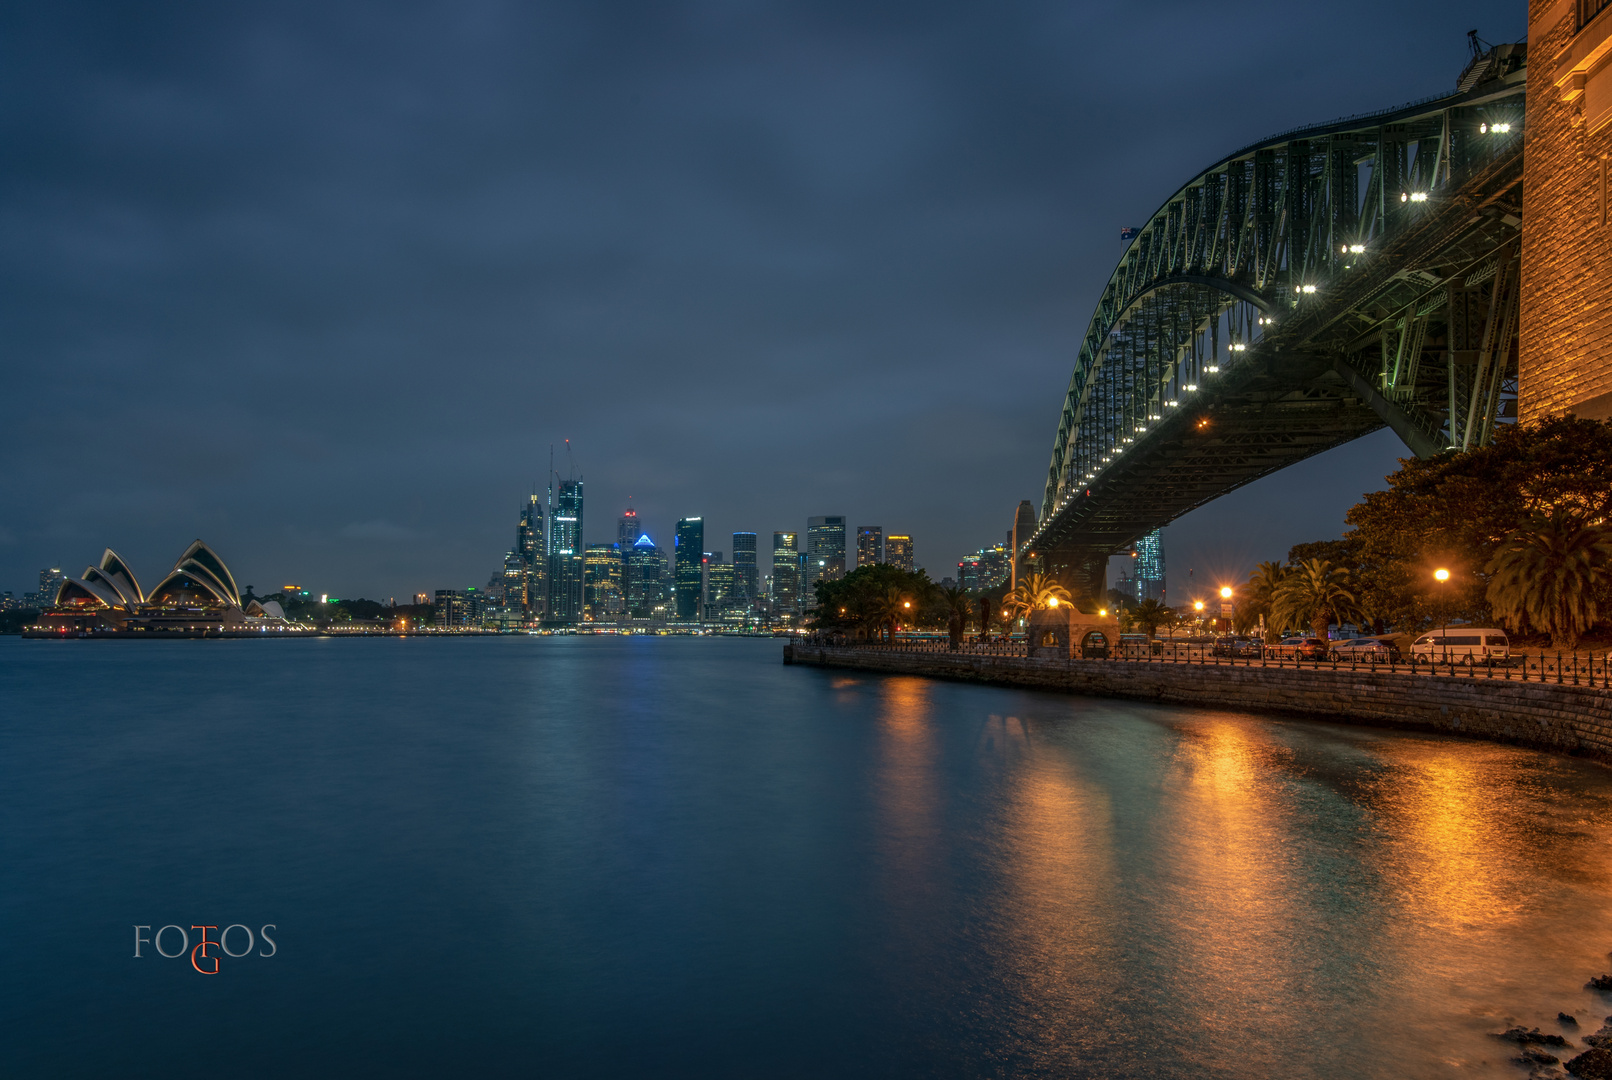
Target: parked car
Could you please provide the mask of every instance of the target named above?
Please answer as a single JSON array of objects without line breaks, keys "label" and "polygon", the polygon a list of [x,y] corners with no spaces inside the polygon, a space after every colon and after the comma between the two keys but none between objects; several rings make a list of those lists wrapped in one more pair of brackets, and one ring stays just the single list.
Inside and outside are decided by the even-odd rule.
[{"label": "parked car", "polygon": [[1452,627],[1429,632],[1416,638],[1411,647],[1412,659],[1436,662],[1475,663],[1487,663],[1509,659],[1509,640],[1503,630],[1491,628]]},{"label": "parked car", "polygon": [[1212,656],[1239,657],[1259,657],[1263,653],[1264,645],[1261,639],[1235,635],[1216,639],[1211,650]]},{"label": "parked car", "polygon": [[1278,658],[1294,658],[1314,660],[1326,659],[1330,651],[1327,641],[1311,636],[1297,636],[1283,639],[1279,644],[1266,646],[1265,651],[1266,655]]},{"label": "parked car", "polygon": [[1147,635],[1143,634],[1130,633],[1119,635],[1118,646],[1121,655],[1128,656],[1162,655],[1164,647],[1163,641],[1149,639]]},{"label": "parked car", "polygon": [[1359,661],[1398,662],[1402,659],[1401,651],[1394,642],[1378,638],[1362,637],[1332,643],[1332,652],[1341,659]]}]

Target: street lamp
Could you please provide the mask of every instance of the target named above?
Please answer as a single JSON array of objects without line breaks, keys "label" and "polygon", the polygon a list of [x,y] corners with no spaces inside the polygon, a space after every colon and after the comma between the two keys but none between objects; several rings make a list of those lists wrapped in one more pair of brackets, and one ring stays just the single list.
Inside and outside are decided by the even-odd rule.
[{"label": "street lamp", "polygon": [[[1441,627],[1440,640],[1441,650],[1444,654],[1444,658],[1448,661],[1448,643],[1447,634],[1448,612],[1445,596],[1441,595],[1440,600]],[[1433,574],[1435,581],[1442,585],[1448,582],[1451,572],[1446,568],[1440,567],[1435,570]]]}]

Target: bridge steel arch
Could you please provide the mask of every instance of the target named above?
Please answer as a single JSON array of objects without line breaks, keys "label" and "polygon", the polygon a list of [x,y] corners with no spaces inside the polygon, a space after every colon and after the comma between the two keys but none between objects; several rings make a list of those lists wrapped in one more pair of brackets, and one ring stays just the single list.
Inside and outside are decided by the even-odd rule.
[{"label": "bridge steel arch", "polygon": [[1488,441],[1496,421],[1514,414],[1524,75],[1523,45],[1502,45],[1474,59],[1451,95],[1283,133],[1230,154],[1182,185],[1139,230],[1103,290],[1080,347],[1057,427],[1037,529],[1017,554],[1089,600],[1104,594],[1107,559],[1144,534],[1241,485],[1387,425],[1420,457]]}]

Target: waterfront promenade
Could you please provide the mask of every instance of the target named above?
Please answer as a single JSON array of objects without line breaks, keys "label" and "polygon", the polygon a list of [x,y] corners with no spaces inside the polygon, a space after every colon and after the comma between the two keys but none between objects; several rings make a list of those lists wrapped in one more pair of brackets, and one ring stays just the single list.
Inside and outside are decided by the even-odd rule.
[{"label": "waterfront promenade", "polygon": [[800,637],[784,648],[784,663],[912,675],[1086,695],[1261,712],[1297,714],[1326,719],[1447,732],[1588,757],[1612,764],[1612,693],[1605,661],[1582,659],[1576,664],[1537,657],[1518,667],[1224,658],[1199,650],[1168,655],[1089,660],[1028,655],[1023,644],[966,645],[954,652],[944,643],[861,645],[818,643]]}]

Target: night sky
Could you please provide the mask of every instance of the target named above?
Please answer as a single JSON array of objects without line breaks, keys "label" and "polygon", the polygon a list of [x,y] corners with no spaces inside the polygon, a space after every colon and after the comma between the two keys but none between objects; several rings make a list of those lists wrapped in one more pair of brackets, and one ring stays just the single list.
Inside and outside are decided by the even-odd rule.
[{"label": "night sky", "polygon": [[[0,590],[31,591],[43,564],[78,572],[110,544],[152,585],[194,537],[206,538],[259,594],[291,581],[336,595],[382,597],[485,583],[512,544],[518,504],[555,464],[586,479],[586,539],[610,540],[629,495],[655,540],[668,545],[677,516],[704,515],[709,549],[730,550],[730,531],[804,530],[807,515],[831,513],[915,535],[918,560],[938,580],[970,549],[1002,539],[1020,498],[1037,502],[1074,354],[1128,224],[1141,224],[1179,184],[1236,147],[1281,130],[1449,91],[1466,60],[1466,30],[1498,43],[1525,36],[1524,3],[991,4],[457,3],[446,5],[7,4],[0,16],[0,404]],[[1165,530],[1172,600],[1186,583],[1238,573],[1302,540],[1339,535],[1344,511],[1408,453],[1385,431],[1232,494]]]}]

